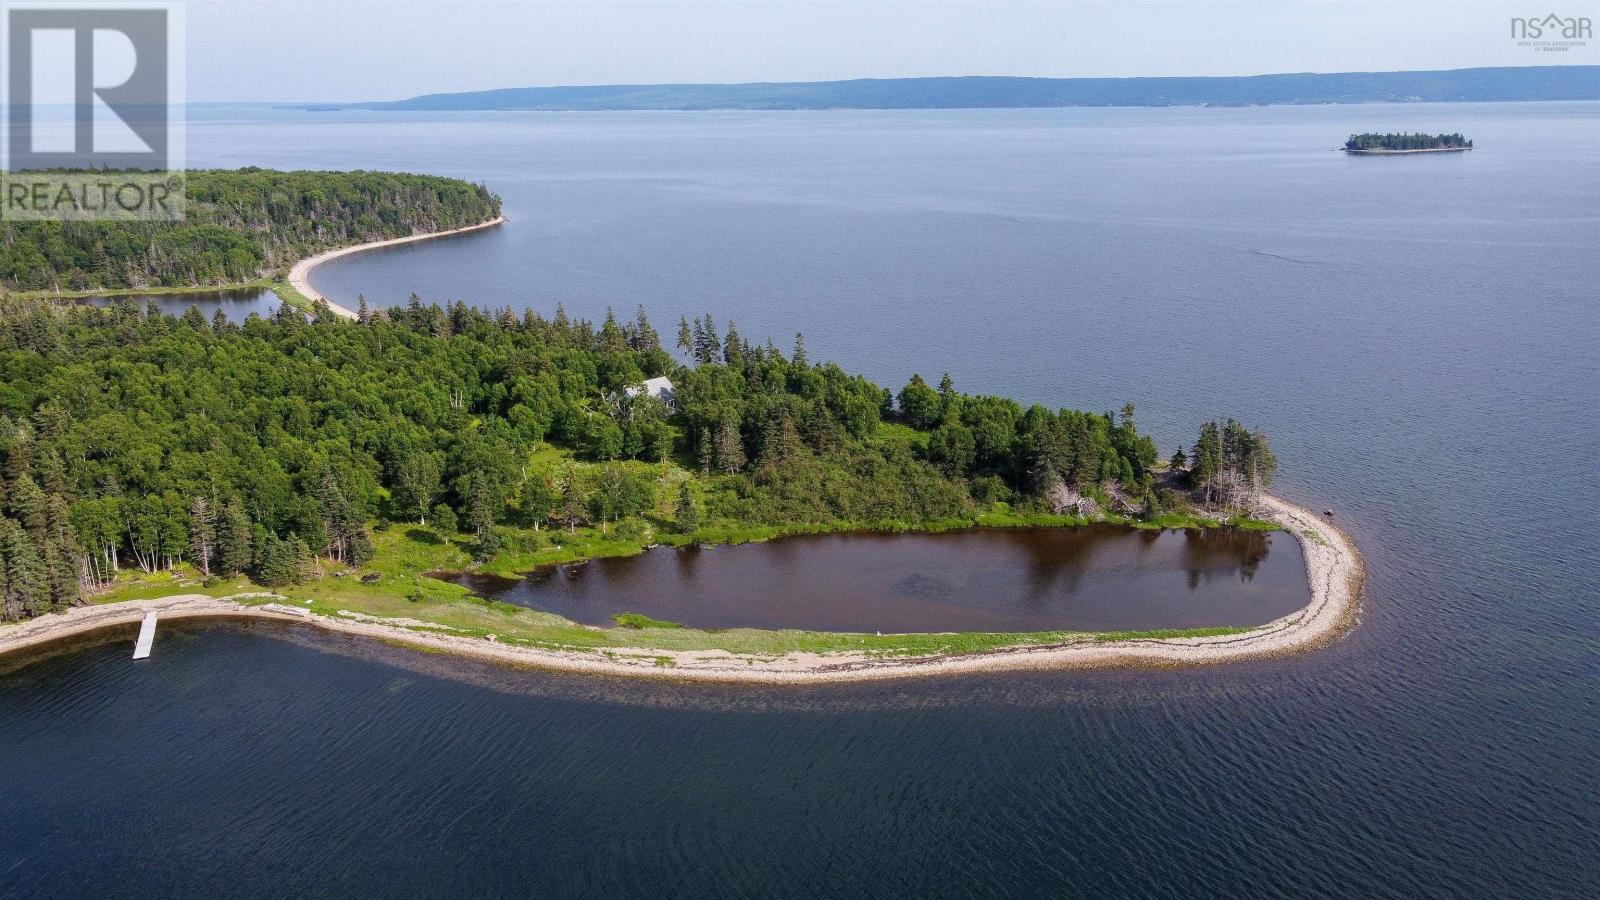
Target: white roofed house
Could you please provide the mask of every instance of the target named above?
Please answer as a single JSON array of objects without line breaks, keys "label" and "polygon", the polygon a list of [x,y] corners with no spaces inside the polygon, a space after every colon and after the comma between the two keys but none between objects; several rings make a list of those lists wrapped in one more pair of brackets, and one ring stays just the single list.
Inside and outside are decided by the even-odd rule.
[{"label": "white roofed house", "polygon": [[675,409],[675,395],[674,386],[670,379],[664,376],[659,376],[645,380],[640,384],[629,386],[625,392],[631,397],[643,394],[660,399],[670,408]]}]

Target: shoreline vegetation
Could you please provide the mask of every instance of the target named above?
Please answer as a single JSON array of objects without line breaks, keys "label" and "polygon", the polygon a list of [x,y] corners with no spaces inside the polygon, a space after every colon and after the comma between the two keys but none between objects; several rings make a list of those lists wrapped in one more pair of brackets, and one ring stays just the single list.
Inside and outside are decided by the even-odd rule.
[{"label": "shoreline vegetation", "polygon": [[330,251],[348,252],[457,233],[501,222],[500,199],[485,187],[450,178],[379,172],[277,171],[247,167],[239,170],[193,170],[186,173],[188,216],[181,222],[0,222],[0,301],[15,303],[140,295],[176,295],[250,289],[270,290],[303,312],[315,313],[315,291],[302,292],[294,284]]},{"label": "shoreline vegetation", "polygon": [[1362,133],[1352,134],[1341,149],[1348,154],[1359,155],[1381,155],[1469,151],[1473,149],[1473,142],[1458,133],[1437,135],[1405,133]]},{"label": "shoreline vegetation", "polygon": [[[302,624],[428,652],[443,652],[511,666],[571,673],[694,681],[799,685],[988,672],[1146,666],[1192,666],[1280,656],[1312,649],[1337,638],[1356,623],[1364,578],[1361,556],[1343,532],[1312,512],[1275,497],[1261,497],[1269,520],[1295,537],[1303,547],[1311,598],[1303,609],[1258,627],[1110,633],[932,633],[876,635],[826,632],[693,629],[636,617],[609,629],[582,626],[549,614],[498,604],[485,604],[485,616],[498,617],[505,627],[483,624],[471,627],[410,615],[374,615],[288,590],[276,593],[250,592],[222,597],[185,593],[76,608],[0,627],[0,658],[98,631],[136,623],[152,610],[164,621],[191,619],[255,619]],[[540,621],[533,631],[518,631],[515,619]]]}]

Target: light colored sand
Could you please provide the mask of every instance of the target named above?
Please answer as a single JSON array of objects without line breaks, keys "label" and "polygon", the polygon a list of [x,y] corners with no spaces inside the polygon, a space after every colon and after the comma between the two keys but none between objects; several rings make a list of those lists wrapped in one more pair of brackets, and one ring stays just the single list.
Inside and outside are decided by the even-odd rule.
[{"label": "light colored sand", "polygon": [[312,288],[308,281],[310,273],[315,267],[335,258],[375,249],[428,240],[480,230],[500,225],[507,221],[503,215],[492,220],[475,225],[439,232],[432,232],[350,246],[332,250],[300,260],[291,269],[288,280],[293,288],[312,302],[319,300],[326,302],[335,314],[348,319],[356,319],[355,312],[326,298]]},{"label": "light colored sand", "polygon": [[[1152,639],[1100,642],[1086,638],[1058,644],[1008,648],[952,656],[885,658],[859,653],[791,653],[775,657],[744,656],[719,650],[675,651],[619,647],[606,653],[544,649],[411,628],[427,624],[412,620],[389,620],[341,611],[340,617],[318,615],[282,605],[244,606],[230,600],[188,595],[79,608],[0,628],[0,656],[104,627],[139,622],[147,611],[156,610],[163,622],[185,618],[222,617],[255,618],[315,625],[324,629],[514,665],[578,673],[705,681],[795,684],[853,681],[976,672],[1134,666],[1187,666],[1277,656],[1307,650],[1337,638],[1355,624],[1364,577],[1361,557],[1344,533],[1311,512],[1270,496],[1265,501],[1267,516],[1281,523],[1303,546],[1311,592],[1310,603],[1297,612],[1242,634],[1202,638]],[[161,655],[158,633],[154,654]]]}]

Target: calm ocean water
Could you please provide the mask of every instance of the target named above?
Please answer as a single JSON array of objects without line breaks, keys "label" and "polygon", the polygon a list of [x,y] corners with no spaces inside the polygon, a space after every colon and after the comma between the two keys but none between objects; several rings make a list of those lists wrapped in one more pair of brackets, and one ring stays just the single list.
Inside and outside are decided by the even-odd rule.
[{"label": "calm ocean water", "polygon": [[[0,894],[383,894],[817,896],[1596,896],[1600,886],[1600,549],[1589,511],[1600,489],[1600,361],[1595,268],[1600,239],[1600,103],[1196,110],[422,115],[209,110],[190,126],[191,165],[406,169],[480,179],[504,195],[511,224],[493,232],[337,262],[312,279],[336,300],[454,299],[595,316],[645,303],[659,327],[704,311],[785,345],[803,330],[811,353],[892,383],[949,370],[961,388],[1097,410],[1131,401],[1167,453],[1205,417],[1234,414],[1269,431],[1285,468],[1281,493],[1335,512],[1366,554],[1370,575],[1361,627],[1331,648],[1285,660],[1190,671],[1067,673],[790,691],[646,685],[498,670],[269,628],[165,629],[152,666],[131,666],[124,644],[93,645],[0,677]],[[1462,131],[1480,147],[1472,153],[1392,159],[1347,158],[1328,149],[1358,130]]]}]

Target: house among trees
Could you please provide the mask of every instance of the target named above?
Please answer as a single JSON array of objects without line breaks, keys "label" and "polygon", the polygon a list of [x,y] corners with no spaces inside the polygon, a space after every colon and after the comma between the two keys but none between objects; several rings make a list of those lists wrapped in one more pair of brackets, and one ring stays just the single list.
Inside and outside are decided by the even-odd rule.
[{"label": "house among trees", "polygon": [[647,379],[640,384],[631,386],[626,389],[628,396],[633,397],[643,394],[662,400],[669,408],[675,409],[675,392],[674,385],[665,375]]}]

